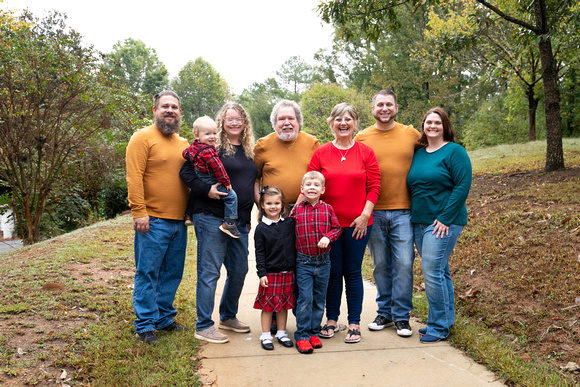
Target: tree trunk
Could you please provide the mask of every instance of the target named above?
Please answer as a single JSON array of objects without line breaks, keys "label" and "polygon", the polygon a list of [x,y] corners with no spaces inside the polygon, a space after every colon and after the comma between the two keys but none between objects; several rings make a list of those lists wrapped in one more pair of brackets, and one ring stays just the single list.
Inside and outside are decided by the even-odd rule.
[{"label": "tree trunk", "polygon": [[535,97],[534,92],[534,84],[529,84],[525,94],[528,100],[528,112],[529,120],[528,139],[530,142],[536,140],[536,117],[537,107],[539,102],[539,98]]},{"label": "tree trunk", "polygon": [[547,147],[545,171],[552,171],[564,168],[562,133],[560,111],[560,98],[558,84],[558,75],[556,63],[554,59],[550,38],[545,37],[540,37],[539,47],[543,78],[544,90],[544,98],[547,134]]}]

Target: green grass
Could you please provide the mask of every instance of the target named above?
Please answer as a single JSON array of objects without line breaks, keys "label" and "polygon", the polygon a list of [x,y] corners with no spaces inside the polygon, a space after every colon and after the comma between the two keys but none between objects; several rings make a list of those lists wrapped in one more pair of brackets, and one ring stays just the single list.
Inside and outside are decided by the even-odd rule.
[{"label": "green grass", "polygon": [[[138,342],[134,336],[132,301],[132,289],[134,269],[132,224],[130,217],[124,216],[88,227],[2,256],[0,263],[0,288],[9,290],[0,294],[0,384],[25,385],[37,385],[56,380],[64,369],[67,373],[66,384],[98,386],[190,386],[199,384],[196,375],[199,344],[192,334],[160,334],[159,344],[151,346]],[[190,230],[185,274],[175,304],[179,312],[179,322],[193,327],[195,319],[195,240]],[[61,292],[41,290],[45,283],[56,283],[67,287]],[[25,353],[20,355],[15,352],[14,343],[23,348]]]},{"label": "green grass", "polygon": [[[536,141],[528,143],[522,144],[501,145],[493,147],[480,149],[468,152],[472,162],[474,174],[489,174],[512,173],[543,169],[545,165],[546,155],[546,141]],[[566,166],[580,164],[580,138],[568,138],[563,140],[564,161]]]}]

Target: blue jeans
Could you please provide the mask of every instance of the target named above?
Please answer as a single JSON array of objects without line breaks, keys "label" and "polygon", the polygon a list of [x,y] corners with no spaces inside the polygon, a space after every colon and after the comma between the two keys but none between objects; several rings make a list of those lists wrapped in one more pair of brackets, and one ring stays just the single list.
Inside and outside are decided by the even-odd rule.
[{"label": "blue jeans", "polygon": [[330,252],[331,268],[326,301],[326,311],[327,319],[337,321],[340,313],[340,309],[344,279],[348,310],[348,323],[359,325],[364,294],[364,290],[361,269],[365,251],[372,227],[368,225],[366,236],[358,240],[352,237],[354,227],[348,227],[342,228],[342,233],[337,241],[332,243]]},{"label": "blue jeans", "polygon": [[428,304],[427,334],[440,338],[446,338],[449,334],[449,328],[454,325],[455,319],[453,284],[450,277],[449,258],[463,229],[462,225],[450,225],[449,230],[449,235],[438,238],[432,234],[434,226],[429,224],[414,224],[414,236],[417,249],[421,257],[422,267]]},{"label": "blue jeans", "polygon": [[[220,199],[224,201],[224,220],[229,221],[233,221],[238,219],[238,200],[236,192],[232,189],[231,191],[228,190],[221,184],[217,186],[217,190],[223,193],[227,193],[227,196],[220,196]],[[201,172],[195,169],[195,171],[199,179],[205,183],[211,185],[218,183],[218,179],[216,177],[214,173],[209,172],[207,173]]]},{"label": "blue jeans", "polygon": [[173,305],[174,298],[181,281],[183,274],[187,240],[187,229],[182,220],[163,219],[149,216],[149,233],[135,233],[134,248],[136,269],[134,282],[133,305],[136,317],[134,323],[137,334],[164,328],[173,323],[177,312]]},{"label": "blue jeans", "polygon": [[413,230],[411,222],[411,210],[374,210],[373,215],[373,227],[368,243],[373,266],[373,274],[377,291],[376,301],[378,305],[377,314],[395,321],[408,321],[410,317],[410,312],[413,308],[412,300],[413,284],[413,265],[415,256],[413,242]]},{"label": "blue jeans", "polygon": [[248,269],[248,230],[244,221],[237,221],[237,227],[241,234],[239,239],[232,238],[218,229],[223,220],[211,215],[199,213],[193,215],[193,219],[197,241],[197,285],[196,298],[197,320],[196,327],[198,331],[206,329],[214,325],[212,317],[215,301],[215,294],[222,264],[226,267],[227,274],[219,309],[220,320],[235,318],[238,311],[238,304]]},{"label": "blue jeans", "polygon": [[325,301],[328,284],[328,280],[330,273],[330,259],[328,253],[315,257],[297,253],[296,270],[296,284],[299,289],[296,311],[296,322],[297,328],[294,335],[296,341],[303,340],[309,340],[311,336],[317,336],[320,331],[320,326],[324,312]]}]

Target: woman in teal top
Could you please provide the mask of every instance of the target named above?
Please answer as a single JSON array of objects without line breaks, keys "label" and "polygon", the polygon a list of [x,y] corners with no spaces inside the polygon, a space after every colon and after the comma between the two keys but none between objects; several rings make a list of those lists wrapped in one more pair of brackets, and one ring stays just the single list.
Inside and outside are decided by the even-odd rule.
[{"label": "woman in teal top", "polygon": [[407,179],[411,194],[411,220],[413,224],[415,245],[421,257],[426,292],[429,305],[427,327],[419,330],[421,343],[431,343],[446,339],[455,320],[453,284],[450,277],[449,258],[467,220],[467,212],[465,203],[471,185],[472,171],[470,159],[464,148],[454,142],[455,132],[447,115],[443,109],[437,107],[428,111],[423,118],[421,143],[426,146],[416,151]]}]

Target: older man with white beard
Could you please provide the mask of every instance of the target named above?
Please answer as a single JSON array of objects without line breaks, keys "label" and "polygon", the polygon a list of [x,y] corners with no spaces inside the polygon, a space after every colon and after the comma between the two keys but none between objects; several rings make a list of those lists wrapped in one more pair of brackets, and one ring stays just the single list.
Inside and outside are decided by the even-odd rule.
[{"label": "older man with white beard", "polygon": [[[260,187],[269,186],[277,186],[282,190],[288,203],[294,204],[299,196],[302,177],[307,171],[312,155],[319,145],[318,139],[302,131],[303,117],[299,106],[296,102],[288,100],[282,100],[274,106],[270,118],[272,126],[275,132],[259,139],[254,149],[254,161],[258,169],[256,185]],[[259,194],[257,194],[256,203],[259,203]],[[254,191],[259,192],[260,188]]]},{"label": "older man with white beard", "polygon": [[131,138],[126,149],[126,165],[129,203],[132,211],[135,234],[134,245],[136,270],[134,283],[133,304],[136,317],[134,323],[139,340],[150,345],[158,341],[155,330],[177,332],[188,330],[173,319],[178,314],[173,305],[175,295],[182,278],[183,273],[187,240],[187,231],[183,220],[188,198],[188,189],[179,176],[180,169],[183,164],[182,152],[188,145],[188,141],[178,135],[181,119],[180,99],[175,92],[163,91],[154,96],[154,125],[136,131]]}]

